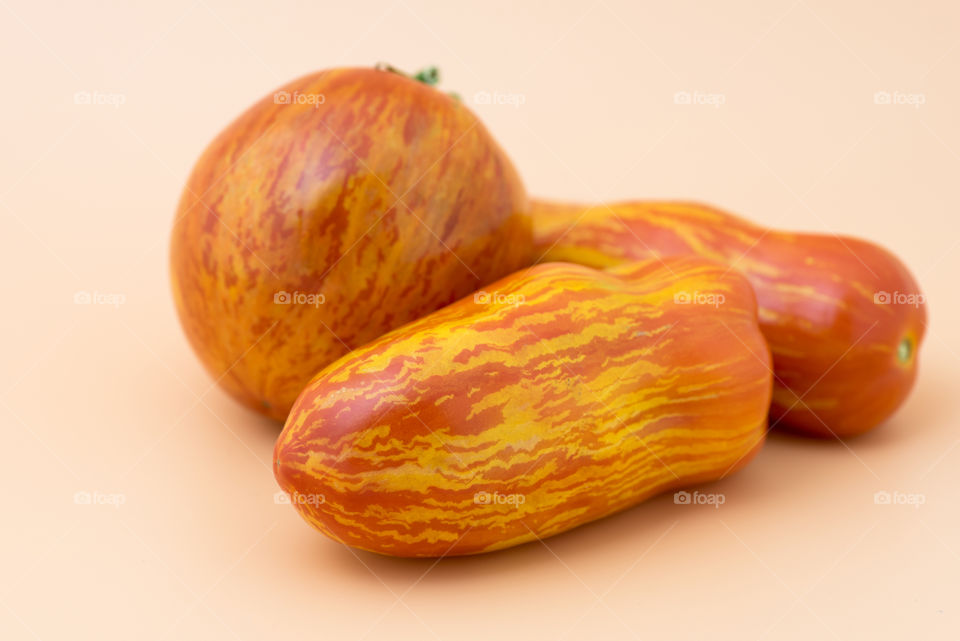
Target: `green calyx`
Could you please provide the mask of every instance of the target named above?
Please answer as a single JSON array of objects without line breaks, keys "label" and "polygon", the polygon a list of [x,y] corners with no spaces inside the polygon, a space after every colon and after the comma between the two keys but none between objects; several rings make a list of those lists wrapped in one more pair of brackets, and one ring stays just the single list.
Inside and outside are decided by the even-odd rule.
[{"label": "green calyx", "polygon": [[434,66],[430,66],[419,71],[412,76],[414,79],[430,86],[435,86],[439,81],[439,70]]},{"label": "green calyx", "polygon": [[900,363],[905,364],[909,362],[913,352],[913,345],[911,340],[908,336],[902,339],[897,348],[897,358]]},{"label": "green calyx", "polygon": [[[387,63],[380,62],[374,67],[378,70],[393,73],[409,78],[431,87],[436,87],[440,80],[440,74],[439,69],[435,66],[431,66],[425,67],[413,74],[409,74]],[[459,101],[461,97],[452,91],[447,94]]]}]

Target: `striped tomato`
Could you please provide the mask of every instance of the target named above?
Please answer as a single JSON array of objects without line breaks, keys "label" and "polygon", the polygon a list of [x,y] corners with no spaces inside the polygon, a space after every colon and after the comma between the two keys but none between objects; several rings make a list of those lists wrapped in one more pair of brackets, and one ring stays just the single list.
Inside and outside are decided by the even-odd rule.
[{"label": "striped tomato", "polygon": [[705,205],[673,202],[632,202],[591,207],[534,201],[532,208],[538,253],[545,261],[564,260],[597,267],[660,256],[696,254],[726,262],[748,277],[758,297],[760,324],[772,350],[776,378],[771,411],[772,424],[817,437],[847,437],[869,430],[888,418],[906,398],[916,377],[917,355],[926,325],[924,298],[911,274],[895,256],[864,240],[826,235],[788,233],[765,229]]},{"label": "striped tomato", "polygon": [[188,339],[207,369],[227,391],[249,406],[281,421],[312,374],[351,349],[454,301],[472,291],[529,264],[531,233],[525,191],[509,159],[474,115],[463,103],[422,83],[392,72],[369,69],[339,69],[313,74],[290,83],[254,105],[213,141],[194,167],[179,205],[171,242],[171,269],[175,302]]},{"label": "striped tomato", "polygon": [[544,264],[516,273],[456,303],[394,331],[348,354],[319,373],[299,396],[275,447],[275,477],[303,518],[320,531],[349,546],[391,555],[415,557],[482,553],[549,536],[624,509],[666,490],[719,479],[747,462],[763,442],[772,384],[768,349],[757,325],[755,297],[746,280],[725,266],[694,256],[620,266],[607,272],[570,264]]}]

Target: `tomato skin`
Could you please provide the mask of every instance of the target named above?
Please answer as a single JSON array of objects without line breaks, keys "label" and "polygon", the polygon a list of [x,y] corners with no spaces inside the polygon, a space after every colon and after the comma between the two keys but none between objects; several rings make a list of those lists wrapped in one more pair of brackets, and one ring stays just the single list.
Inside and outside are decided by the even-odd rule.
[{"label": "tomato skin", "polygon": [[513,165],[474,114],[456,99],[410,78],[387,71],[354,68],[323,71],[294,80],[252,106],[212,142],[195,165],[178,206],[171,242],[170,263],[175,303],[188,340],[210,373],[227,391],[249,407],[282,421],[309,378],[334,359],[390,330],[441,307],[529,263],[531,231],[526,193]]},{"label": "tomato skin", "polygon": [[541,261],[563,260],[598,267],[654,257],[696,254],[725,262],[749,278],[758,298],[760,325],[773,353],[776,380],[771,408],[771,425],[811,436],[829,438],[854,436],[872,429],[890,417],[909,395],[917,373],[917,355],[926,329],[926,304],[918,285],[901,261],[881,247],[860,239],[827,235],[790,233],[766,229],[709,206],[695,203],[640,201],[591,206],[533,200],[531,210],[534,220],[535,245]]},{"label": "tomato skin", "polygon": [[769,352],[757,323],[755,296],[745,278],[721,265],[695,256],[624,265],[605,271],[564,263],[542,264],[521,271],[424,318],[404,326],[341,358],[317,375],[299,397],[275,446],[275,476],[302,517],[316,529],[349,546],[395,556],[426,557],[483,553],[546,537],[630,507],[657,493],[721,478],[748,462],[764,442],[772,383]]}]

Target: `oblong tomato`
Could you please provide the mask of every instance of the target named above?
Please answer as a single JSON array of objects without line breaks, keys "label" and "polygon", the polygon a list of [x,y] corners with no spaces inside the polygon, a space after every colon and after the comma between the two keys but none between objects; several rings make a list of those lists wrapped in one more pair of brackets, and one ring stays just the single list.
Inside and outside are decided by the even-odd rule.
[{"label": "oblong tomato", "polygon": [[534,201],[532,205],[536,250],[543,261],[563,260],[599,267],[655,257],[696,254],[725,262],[748,277],[758,297],[760,325],[771,347],[776,377],[771,412],[772,424],[815,437],[849,437],[872,429],[890,416],[907,398],[916,377],[918,353],[926,328],[925,300],[916,282],[902,262],[881,247],[857,238],[784,232],[763,228],[711,207],[694,203],[670,202],[631,202],[591,206]]},{"label": "oblong tomato", "polygon": [[763,443],[772,384],[769,351],[757,325],[755,296],[746,280],[723,265],[694,257],[625,265],[607,272],[570,264],[543,264],[514,274],[469,297],[381,337],[341,358],[317,375],[298,398],[275,447],[275,476],[302,517],[321,532],[350,546],[396,556],[464,555],[494,550],[552,535],[627,508],[664,490],[718,479],[745,464]]}]

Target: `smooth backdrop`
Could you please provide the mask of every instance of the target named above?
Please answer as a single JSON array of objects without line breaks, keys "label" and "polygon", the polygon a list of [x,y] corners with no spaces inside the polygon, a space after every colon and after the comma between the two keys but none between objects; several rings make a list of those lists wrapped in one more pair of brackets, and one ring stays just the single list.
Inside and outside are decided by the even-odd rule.
[{"label": "smooth backdrop", "polygon": [[[944,1],[508,2],[265,2],[205,0],[58,3],[0,0],[0,115],[0,288],[2,293],[0,383],[2,522],[0,533],[0,639],[479,639],[956,639],[960,628],[960,520],[958,227],[960,7]],[[773,436],[757,459],[738,475],[700,491],[723,493],[724,505],[676,505],[670,495],[546,542],[475,558],[409,562],[349,551],[308,528],[288,505],[278,503],[269,461],[278,426],[243,409],[212,385],[179,330],[169,291],[166,255],[174,208],[192,164],[212,137],[247,106],[290,78],[326,67],[380,62],[411,70],[436,63],[445,89],[458,92],[478,113],[514,160],[531,193],[586,201],[644,197],[702,199],[771,226],[859,235],[890,247],[910,266],[929,297],[930,323],[915,393],[888,425],[846,444]],[[876,492],[902,498],[878,505]]]}]

